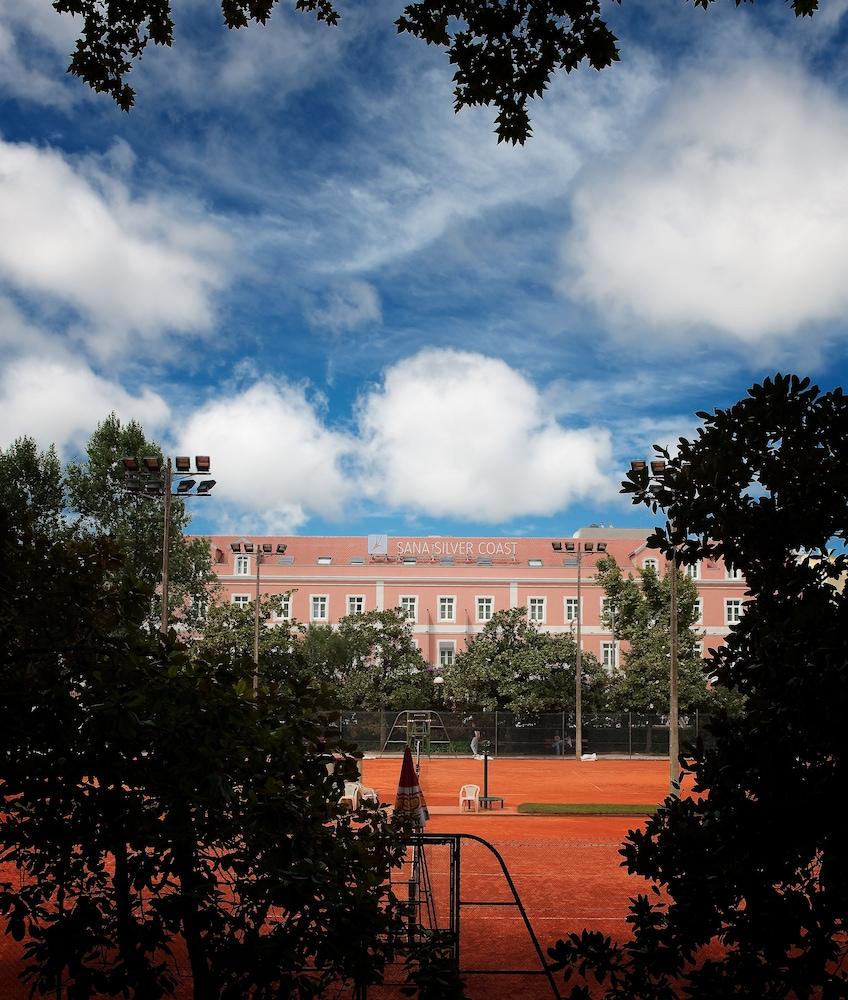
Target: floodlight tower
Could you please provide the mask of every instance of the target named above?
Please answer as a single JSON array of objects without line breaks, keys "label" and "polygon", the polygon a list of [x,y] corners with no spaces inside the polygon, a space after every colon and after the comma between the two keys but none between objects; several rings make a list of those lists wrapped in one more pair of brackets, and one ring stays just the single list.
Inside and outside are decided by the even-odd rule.
[{"label": "floodlight tower", "polygon": [[[677,564],[677,545],[673,520],[668,522],[668,529],[672,544],[670,563],[669,597],[670,601],[669,645],[670,664],[669,691],[669,783],[670,796],[679,797],[680,792],[679,771],[679,707],[678,684],[678,591]],[[666,474],[668,464],[663,460],[651,460],[650,465],[650,477],[661,482]],[[631,462],[631,472],[642,478],[648,479],[647,462],[639,460]]]},{"label": "floodlight tower", "polygon": [[551,543],[554,551],[560,552],[564,549],[568,555],[565,560],[565,565],[576,565],[577,571],[576,651],[575,667],[575,757],[579,760],[583,752],[582,729],[582,562],[584,555],[604,554],[607,550],[607,543],[603,541],[580,540],[555,541]]},{"label": "floodlight tower", "polygon": [[136,457],[127,456],[121,460],[124,470],[122,488],[129,493],[149,499],[163,499],[164,526],[163,535],[161,633],[167,634],[169,613],[168,600],[171,496],[183,498],[209,496],[216,482],[213,478],[198,481],[193,476],[209,475],[211,462],[210,456],[195,456],[195,471],[191,470],[190,456],[176,456],[173,467],[170,456],[163,464],[159,456],[146,456],[140,460]]},{"label": "floodlight tower", "polygon": [[[231,550],[235,553],[253,554],[255,549],[256,571],[255,575],[254,644],[253,658],[254,662],[253,686],[254,698],[258,694],[259,671],[260,603],[260,566],[266,556],[271,554],[274,548],[273,543],[265,542],[242,541],[230,543]],[[275,552],[280,555],[285,554],[287,547],[285,543],[277,543]]]}]

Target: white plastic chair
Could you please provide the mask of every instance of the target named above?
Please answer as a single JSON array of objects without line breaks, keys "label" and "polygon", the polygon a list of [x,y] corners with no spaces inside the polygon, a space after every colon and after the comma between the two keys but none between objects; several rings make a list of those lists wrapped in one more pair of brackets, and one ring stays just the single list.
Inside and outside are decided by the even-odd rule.
[{"label": "white plastic chair", "polygon": [[359,796],[361,801],[371,801],[375,805],[379,805],[379,796],[375,789],[359,784]]},{"label": "white plastic chair", "polygon": [[353,811],[359,808],[361,792],[361,786],[359,782],[346,781],[344,784],[344,792],[340,800],[340,804],[346,806]]},{"label": "white plastic chair", "polygon": [[475,784],[467,784],[462,786],[459,793],[459,807],[461,811],[465,810],[479,812],[479,799],[480,787]]}]

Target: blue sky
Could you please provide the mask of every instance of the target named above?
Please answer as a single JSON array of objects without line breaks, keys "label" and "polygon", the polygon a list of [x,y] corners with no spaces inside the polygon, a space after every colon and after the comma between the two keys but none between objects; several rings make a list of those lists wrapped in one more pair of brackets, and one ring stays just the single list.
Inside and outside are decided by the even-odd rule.
[{"label": "blue sky", "polygon": [[176,47],[149,51],[131,75],[138,102],[129,116],[64,73],[76,29],[44,0],[0,0],[0,447],[26,433],[72,457],[108,411],[138,420],[171,451],[212,454],[216,497],[196,508],[195,529],[210,532],[566,535],[585,523],[648,526],[652,517],[617,494],[628,462],[695,430],[695,411],[728,405],[776,369],[808,375],[825,388],[844,383],[848,359],[848,82],[844,63],[848,0],[826,0],[814,19],[797,20],[781,0],[738,9],[726,0],[705,13],[677,0],[629,0],[606,11],[621,41],[622,62],[609,70],[564,75],[532,110],[534,136],[523,149],[497,145],[490,108],[454,113],[446,55],[393,31],[402,3],[349,4],[334,30],[281,7],[267,27],[226,33],[213,0],[177,0]]}]

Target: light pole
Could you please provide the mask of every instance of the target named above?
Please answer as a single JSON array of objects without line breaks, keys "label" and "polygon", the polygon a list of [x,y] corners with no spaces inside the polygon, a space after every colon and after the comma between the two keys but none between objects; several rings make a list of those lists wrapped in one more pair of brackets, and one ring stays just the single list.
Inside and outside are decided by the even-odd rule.
[{"label": "light pole", "polygon": [[[210,456],[195,456],[195,470],[191,471],[191,461],[189,456],[176,456],[173,466],[170,456],[163,465],[158,456],[146,456],[140,460],[136,457],[127,456],[121,459],[124,470],[122,488],[129,493],[149,499],[163,499],[162,603],[160,629],[163,635],[168,632],[169,604],[169,563],[171,496],[183,498],[209,496],[216,482],[213,478],[199,481],[190,477],[210,474]],[[173,492],[174,482],[178,488]]]},{"label": "light pole", "polygon": [[577,571],[576,649],[575,669],[575,758],[580,759],[583,751],[582,728],[582,560],[584,554],[604,554],[607,550],[607,542],[601,541],[567,540],[563,542],[556,541],[552,542],[552,549],[559,552],[564,549],[569,555],[565,561],[565,565],[576,565]]},{"label": "light pole", "polygon": [[[671,796],[678,797],[680,793],[679,772],[679,707],[678,684],[678,572],[677,567],[675,530],[673,522],[669,522],[668,527],[672,542],[669,589],[670,607],[669,640],[670,666],[669,699],[669,791]],[[667,466],[665,460],[651,460],[650,465],[651,475],[660,480],[665,474]],[[631,461],[631,471],[645,476],[647,467],[645,461]]]},{"label": "light pole", "polygon": [[[273,544],[266,542],[261,543],[249,541],[231,542],[231,550],[235,553],[242,553],[242,548],[247,555],[255,553],[255,563],[256,567],[255,576],[254,640],[253,653],[254,668],[253,677],[253,690],[254,698],[257,697],[259,682],[259,648],[260,626],[260,566],[266,555],[270,555],[273,550]],[[281,543],[276,545],[276,552],[281,555],[285,553],[287,546]]]}]

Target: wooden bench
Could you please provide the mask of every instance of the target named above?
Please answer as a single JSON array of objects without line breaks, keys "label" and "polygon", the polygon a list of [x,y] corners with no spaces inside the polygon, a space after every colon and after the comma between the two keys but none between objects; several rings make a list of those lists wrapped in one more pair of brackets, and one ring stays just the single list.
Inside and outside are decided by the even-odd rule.
[{"label": "wooden bench", "polygon": [[504,798],[496,796],[481,796],[479,800],[482,809],[492,809],[494,803],[500,803],[500,808],[504,809]]}]

